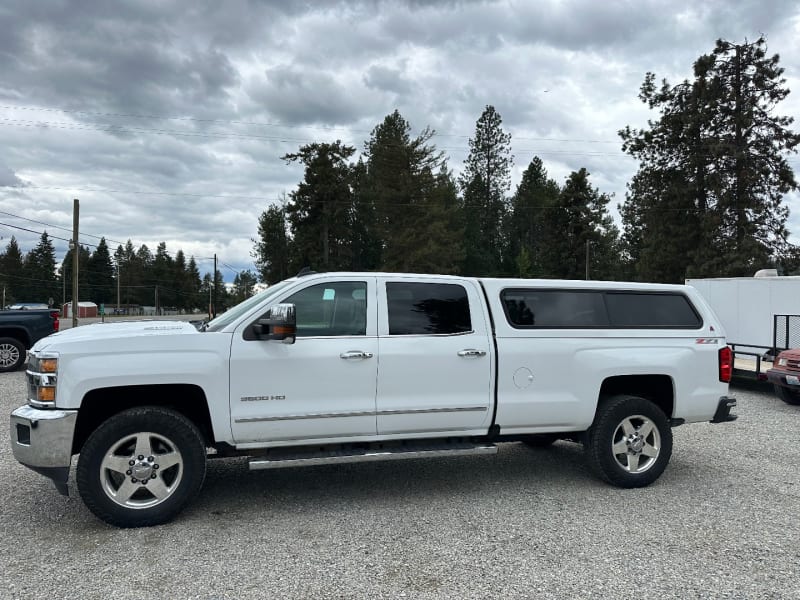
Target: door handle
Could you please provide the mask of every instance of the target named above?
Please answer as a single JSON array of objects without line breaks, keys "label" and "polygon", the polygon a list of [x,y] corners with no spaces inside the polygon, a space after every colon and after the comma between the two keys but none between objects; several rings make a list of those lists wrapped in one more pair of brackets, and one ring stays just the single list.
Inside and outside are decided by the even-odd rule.
[{"label": "door handle", "polygon": [[458,356],[463,357],[482,357],[486,355],[486,351],[482,350],[474,349],[466,349],[458,351]]},{"label": "door handle", "polygon": [[360,359],[368,359],[373,357],[373,353],[369,352],[359,351],[348,351],[340,354],[340,358],[347,360]]}]

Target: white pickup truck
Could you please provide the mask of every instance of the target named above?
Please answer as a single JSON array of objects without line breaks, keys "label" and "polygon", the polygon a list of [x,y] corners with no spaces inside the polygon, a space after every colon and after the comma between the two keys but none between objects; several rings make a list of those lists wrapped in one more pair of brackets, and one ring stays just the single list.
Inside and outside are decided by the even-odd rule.
[{"label": "white pickup truck", "polygon": [[27,376],[28,402],[11,414],[11,443],[16,460],[53,480],[59,492],[66,494],[72,456],[78,454],[76,482],[84,502],[99,518],[121,527],[154,525],[172,519],[201,489],[208,457],[249,456],[252,469],[433,456],[497,453],[497,442],[522,442],[543,447],[561,438],[584,443],[590,466],[603,480],[621,487],[644,487],[660,477],[672,454],[672,428],[685,422],[731,422],[735,400],[727,395],[733,360],[719,322],[695,289],[684,286],[572,281],[467,278],[432,275],[361,273],[325,273],[294,277],[277,284],[197,328],[186,322],[144,321],[89,325],[49,335],[31,349]]}]

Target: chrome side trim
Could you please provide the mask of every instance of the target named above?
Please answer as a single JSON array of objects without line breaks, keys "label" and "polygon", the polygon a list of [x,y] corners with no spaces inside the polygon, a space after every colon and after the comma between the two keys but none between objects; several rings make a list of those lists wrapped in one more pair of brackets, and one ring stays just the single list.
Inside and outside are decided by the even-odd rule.
[{"label": "chrome side trim", "polygon": [[236,423],[269,422],[295,420],[338,418],[369,416],[388,416],[445,413],[476,412],[486,412],[489,406],[472,406],[470,407],[440,408],[422,409],[400,410],[368,411],[349,412],[337,413],[315,413],[299,415],[288,415],[264,417],[251,417],[234,419]]},{"label": "chrome side trim", "polygon": [[[396,435],[401,434],[410,435],[446,432],[450,433],[455,432],[462,432],[467,431],[472,428],[466,427],[434,427],[436,428],[420,429],[416,428],[412,430],[406,429],[399,430],[383,429],[380,430],[380,436],[389,435]],[[487,433],[485,428],[481,430],[483,434]]]},{"label": "chrome side trim", "polygon": [[400,415],[445,413],[474,412],[485,412],[488,410],[488,406],[471,406],[467,407],[443,408],[419,409],[413,409],[409,410],[405,409],[377,411],[377,416],[387,416]]},{"label": "chrome side trim", "polygon": [[[280,437],[270,436],[268,442],[283,442],[306,441],[314,439],[330,439],[351,438],[357,441],[364,438],[368,438],[371,440],[377,436],[373,433],[363,434],[343,433],[345,434],[325,434],[323,438],[311,438],[307,435],[297,436],[288,436]],[[264,440],[253,439],[255,440],[245,440],[236,444],[236,449],[260,449],[266,447]]]},{"label": "chrome side trim", "polygon": [[497,454],[498,448],[492,445],[469,448],[425,450],[394,452],[387,451],[369,452],[364,454],[340,456],[323,456],[304,458],[294,458],[270,460],[262,460],[254,459],[249,462],[249,470],[257,470],[319,465],[398,460],[446,456],[484,455]]},{"label": "chrome side trim", "polygon": [[256,417],[240,418],[235,420],[236,423],[265,422],[278,421],[314,419],[337,418],[357,417],[366,416],[375,416],[375,411],[359,411],[355,412],[331,413],[315,413],[299,415],[290,415],[263,417]]}]

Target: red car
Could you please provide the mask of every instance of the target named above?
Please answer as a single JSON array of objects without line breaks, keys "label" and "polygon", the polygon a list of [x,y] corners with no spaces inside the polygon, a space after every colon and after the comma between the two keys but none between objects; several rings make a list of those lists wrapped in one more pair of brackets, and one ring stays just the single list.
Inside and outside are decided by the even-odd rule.
[{"label": "red car", "polygon": [[773,367],[765,372],[768,379],[774,386],[776,393],[784,402],[794,405],[800,405],[800,349],[791,349],[780,353],[774,363]]}]

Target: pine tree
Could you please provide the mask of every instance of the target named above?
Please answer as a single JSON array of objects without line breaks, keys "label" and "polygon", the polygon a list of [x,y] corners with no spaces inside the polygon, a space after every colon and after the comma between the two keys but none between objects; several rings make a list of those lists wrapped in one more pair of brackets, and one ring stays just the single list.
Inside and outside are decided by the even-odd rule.
[{"label": "pine tree", "polygon": [[234,305],[243,301],[253,295],[254,291],[254,287],[257,282],[257,278],[256,274],[249,270],[243,270],[236,274],[234,280],[233,293],[229,301]]},{"label": "pine tree", "polygon": [[619,260],[619,234],[607,209],[610,198],[606,194],[602,194],[589,183],[589,173],[583,168],[569,175],[553,209],[546,210],[541,247],[541,266],[545,276],[566,279],[587,279],[587,243],[589,256],[588,279],[613,279],[617,277],[617,267]]},{"label": "pine tree", "polygon": [[510,187],[510,173],[513,163],[510,146],[511,136],[503,131],[501,118],[493,106],[488,105],[476,123],[475,137],[469,140],[470,153],[466,160],[460,181],[463,197],[466,224],[465,233],[465,251],[464,274],[489,276],[502,274],[507,245],[502,231],[509,209],[506,193]]},{"label": "pine tree", "polygon": [[158,244],[156,252],[153,258],[151,274],[153,284],[157,287],[158,305],[161,308],[171,308],[175,307],[177,299],[173,265],[173,259],[169,254],[166,247],[166,243],[162,241]]},{"label": "pine tree", "polygon": [[621,131],[623,150],[640,160],[640,170],[630,185],[622,211],[627,248],[636,264],[639,279],[680,282],[687,276],[751,275],[756,269],[780,260],[789,250],[785,225],[789,213],[782,202],[783,196],[797,187],[793,172],[784,156],[800,143],[800,135],[788,129],[794,119],[774,114],[777,106],[788,94],[777,54],[768,58],[764,38],[752,43],[734,44],[720,39],[711,54],[700,57],[694,64],[694,79],[672,87],[666,80],[658,88],[653,74],[649,72],[638,96],[651,108],[660,110],[660,118],[641,131],[628,127]]},{"label": "pine tree", "polygon": [[426,127],[417,137],[411,137],[411,125],[396,110],[374,129],[365,149],[366,171],[359,191],[364,211],[375,208],[375,235],[380,241],[380,263],[382,270],[408,272],[416,271],[450,273],[455,271],[461,258],[461,233],[452,217],[457,208],[454,186],[445,166],[444,156],[429,142],[435,133]]},{"label": "pine tree", "polygon": [[545,275],[541,264],[542,242],[548,214],[557,204],[560,189],[556,181],[549,178],[540,158],[534,157],[529,165],[523,173],[522,178],[511,201],[511,211],[508,222],[507,233],[509,250],[506,258],[513,263],[505,269],[518,277],[541,277]]},{"label": "pine tree", "polygon": [[5,299],[6,305],[12,304],[16,301],[24,301],[23,290],[27,282],[24,275],[24,260],[16,239],[12,236],[4,251],[0,256],[0,283],[5,289]]},{"label": "pine tree", "polygon": [[99,305],[102,304],[110,305],[116,298],[116,294],[114,276],[114,269],[105,238],[101,238],[100,242],[88,261],[87,266],[87,271],[85,275],[88,282],[89,297],[84,300],[90,300]]},{"label": "pine tree", "polygon": [[38,244],[26,254],[24,262],[25,291],[28,301],[47,303],[59,297],[60,287],[56,272],[55,250],[48,235],[45,231],[41,236]]},{"label": "pine tree", "polygon": [[289,276],[289,240],[287,234],[287,222],[285,210],[282,206],[274,204],[261,214],[258,221],[258,239],[253,239],[254,247],[251,255],[255,258],[255,262],[261,281],[269,284],[273,284],[284,279]]},{"label": "pine tree", "polygon": [[152,269],[154,258],[151,252],[146,244],[142,244],[136,252],[130,268],[132,272],[132,277],[136,282],[135,286],[132,292],[132,297],[136,298],[136,304],[143,306],[155,306],[155,282]]},{"label": "pine tree", "polygon": [[286,162],[300,162],[305,166],[304,179],[292,193],[286,209],[293,236],[294,265],[297,269],[307,266],[320,270],[337,270],[346,269],[352,260],[349,242],[349,210],[352,203],[350,181],[351,168],[347,162],[356,149],[337,141],[333,143],[315,143],[301,147],[297,153],[289,154],[282,157]]},{"label": "pine tree", "polygon": [[383,243],[379,233],[378,222],[378,210],[376,206],[376,197],[371,185],[367,170],[367,166],[361,157],[352,169],[352,201],[349,217],[351,236],[350,240],[351,246],[352,261],[350,267],[354,271],[368,271],[380,269]]},{"label": "pine tree", "polygon": [[186,273],[187,278],[186,287],[188,296],[187,307],[193,309],[195,308],[205,310],[207,306],[207,296],[204,296],[201,291],[201,280],[194,256],[191,256],[188,263]]}]

